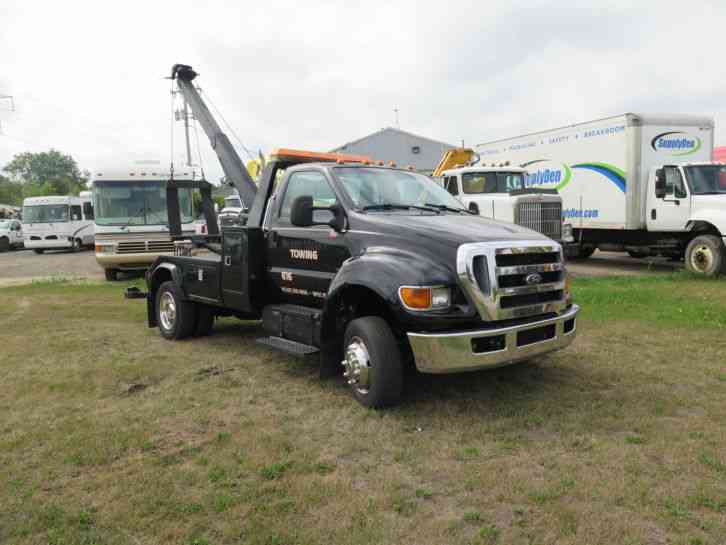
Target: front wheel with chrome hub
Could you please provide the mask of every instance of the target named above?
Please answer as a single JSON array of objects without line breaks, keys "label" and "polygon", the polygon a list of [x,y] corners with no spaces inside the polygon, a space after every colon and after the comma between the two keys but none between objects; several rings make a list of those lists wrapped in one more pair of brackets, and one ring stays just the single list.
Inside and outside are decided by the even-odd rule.
[{"label": "front wheel with chrome hub", "polygon": [[715,276],[726,271],[726,249],[721,238],[714,235],[702,235],[694,238],[688,245],[685,254],[685,261],[687,269],[692,272],[709,276]]},{"label": "front wheel with chrome hub", "polygon": [[399,346],[387,322],[382,318],[375,316],[369,316],[352,320],[346,329],[343,348],[344,358],[342,362],[345,377],[354,397],[364,406],[374,408],[397,404],[400,398],[403,384],[403,365]]}]

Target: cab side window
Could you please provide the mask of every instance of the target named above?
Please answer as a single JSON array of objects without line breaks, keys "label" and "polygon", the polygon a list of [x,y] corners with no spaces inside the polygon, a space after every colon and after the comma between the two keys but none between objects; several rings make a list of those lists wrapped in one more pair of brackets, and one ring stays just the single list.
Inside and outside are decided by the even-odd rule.
[{"label": "cab side window", "polygon": [[444,183],[444,187],[450,194],[455,196],[459,194],[458,185],[456,176],[450,176],[445,178]]},{"label": "cab side window", "polygon": [[464,193],[471,194],[498,193],[496,173],[467,173],[462,176],[462,184]]},{"label": "cab side window", "polygon": [[[300,196],[312,196],[314,207],[328,207],[336,204],[337,200],[334,191],[323,174],[318,171],[303,171],[294,173],[291,175],[286,187],[282,203],[280,208],[279,217],[281,221],[289,222],[292,204],[295,199]],[[333,218],[333,214],[329,211],[323,210],[314,211],[314,222],[326,222]]]},{"label": "cab side window", "polygon": [[94,219],[94,215],[93,206],[91,202],[84,202],[83,205],[83,211],[84,217],[87,221],[88,220]]},{"label": "cab side window", "polygon": [[676,198],[686,198],[687,194],[683,180],[679,169],[675,167],[665,167],[666,185],[666,195],[672,195]]}]

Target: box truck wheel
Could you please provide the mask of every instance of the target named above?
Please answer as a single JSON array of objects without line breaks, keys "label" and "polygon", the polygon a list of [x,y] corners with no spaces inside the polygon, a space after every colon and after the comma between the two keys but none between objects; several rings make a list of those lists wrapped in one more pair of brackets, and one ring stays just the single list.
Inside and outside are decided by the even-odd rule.
[{"label": "box truck wheel", "polygon": [[587,259],[592,256],[596,249],[594,245],[584,244],[580,244],[573,247],[568,254],[571,253],[571,259],[576,260]]},{"label": "box truck wheel", "polygon": [[347,326],[344,338],[344,359],[342,363],[345,370],[344,374],[356,400],[366,407],[375,408],[397,404],[400,398],[403,384],[403,367],[400,349],[390,328],[384,319],[376,316],[370,316],[355,319]]},{"label": "box truck wheel", "polygon": [[726,249],[722,241],[719,237],[712,235],[701,235],[693,239],[688,245],[686,250],[685,261],[687,269],[692,272],[706,275],[707,276],[715,276],[726,271]]},{"label": "box truck wheel", "polygon": [[8,238],[6,237],[0,237],[0,252],[5,252],[9,250],[10,248],[10,243]]},{"label": "box truck wheel", "polygon": [[155,305],[157,321],[161,335],[165,338],[171,340],[179,340],[188,337],[193,334],[197,323],[197,309],[195,304],[182,299],[179,289],[173,281],[166,281],[157,289]]},{"label": "box truck wheel", "polygon": [[34,252],[37,254],[42,254],[44,253],[44,249],[40,249],[36,248],[35,250],[34,248]]},{"label": "box truck wheel", "polygon": [[117,273],[118,271],[114,269],[104,269],[105,279],[108,281],[116,281],[117,279]]}]

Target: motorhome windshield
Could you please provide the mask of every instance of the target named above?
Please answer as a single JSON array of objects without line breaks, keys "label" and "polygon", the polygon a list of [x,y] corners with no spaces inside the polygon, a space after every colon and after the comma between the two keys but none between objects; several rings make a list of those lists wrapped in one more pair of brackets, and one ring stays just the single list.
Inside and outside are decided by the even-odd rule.
[{"label": "motorhome windshield", "polygon": [[361,209],[373,206],[392,204],[404,206],[428,206],[433,205],[461,209],[461,203],[455,199],[443,188],[425,176],[411,172],[380,168],[359,168],[342,167],[334,169],[335,174],[341,182],[356,207]]},{"label": "motorhome windshield", "polygon": [[[124,226],[147,225],[168,225],[166,198],[166,181],[161,181],[95,181],[94,204],[95,222],[99,225],[120,225]],[[182,223],[189,223],[193,221],[191,189],[179,189],[179,202],[181,219]]]},{"label": "motorhome windshield", "polygon": [[498,193],[507,193],[525,188],[525,179],[523,174],[519,172],[471,172],[462,174],[462,184],[463,192],[467,194]]},{"label": "motorhome windshield", "polygon": [[685,167],[686,174],[688,179],[691,190],[694,195],[721,194],[726,194],[726,166],[722,165],[702,165],[700,166],[691,166]]},{"label": "motorhome windshield", "polygon": [[43,205],[27,205],[23,207],[23,223],[57,223],[69,221],[69,204],[45,204]]}]

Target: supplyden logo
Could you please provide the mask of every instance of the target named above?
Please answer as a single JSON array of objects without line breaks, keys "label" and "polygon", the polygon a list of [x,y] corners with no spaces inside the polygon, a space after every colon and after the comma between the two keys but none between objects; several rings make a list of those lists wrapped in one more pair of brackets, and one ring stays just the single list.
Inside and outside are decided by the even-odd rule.
[{"label": "supplyden logo", "polygon": [[696,136],[692,136],[682,131],[670,131],[656,135],[651,141],[651,147],[657,152],[665,152],[673,156],[679,156],[692,154],[698,151],[702,147],[702,142],[700,138]]},{"label": "supplyden logo", "polygon": [[548,189],[555,189],[559,191],[563,188],[571,181],[572,173],[570,167],[565,164],[552,161],[545,159],[540,159],[525,163],[521,166],[528,169],[525,183],[527,187],[542,187]]}]

